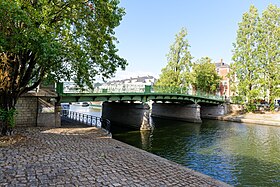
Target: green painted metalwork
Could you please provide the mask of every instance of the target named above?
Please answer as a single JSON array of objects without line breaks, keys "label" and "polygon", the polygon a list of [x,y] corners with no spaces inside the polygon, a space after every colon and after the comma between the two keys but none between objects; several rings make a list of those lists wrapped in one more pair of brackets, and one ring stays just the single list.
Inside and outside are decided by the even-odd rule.
[{"label": "green painted metalwork", "polygon": [[135,101],[146,102],[150,100],[157,101],[181,102],[200,103],[219,104],[224,103],[224,99],[222,97],[211,95],[204,93],[189,94],[189,91],[185,88],[156,87],[147,85],[143,88],[137,87],[137,89],[133,88],[133,93],[128,89],[122,89],[121,92],[114,92],[111,90],[121,90],[119,89],[109,89],[111,88],[88,90],[87,92],[83,91],[79,92],[76,88],[72,93],[70,89],[66,90],[63,85],[63,83],[57,83],[57,91],[61,103],[66,102],[71,102],[94,101]]}]

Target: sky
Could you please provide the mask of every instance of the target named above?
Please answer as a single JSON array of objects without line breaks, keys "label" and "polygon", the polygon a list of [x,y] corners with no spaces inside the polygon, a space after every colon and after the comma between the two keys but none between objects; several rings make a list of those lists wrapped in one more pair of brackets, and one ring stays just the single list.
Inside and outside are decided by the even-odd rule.
[{"label": "sky", "polygon": [[161,69],[167,65],[167,60],[166,55],[169,51],[170,46],[175,40],[175,35],[179,32],[182,27],[186,28],[188,32],[187,38],[191,47],[189,49],[194,61],[203,57],[210,57],[214,62],[218,62],[221,58],[226,63],[231,63],[233,44],[236,40],[236,33],[238,29],[238,23],[242,21],[242,17],[243,13],[248,12],[250,5],[254,5],[258,9],[260,16],[270,3],[280,7],[280,0],[187,0],[120,0],[119,6],[125,8],[126,14],[120,24],[115,30],[118,41],[117,47],[119,50],[118,54],[127,60],[128,64],[125,71],[118,70],[114,79],[121,79],[147,75],[151,75],[158,78],[161,72]]}]

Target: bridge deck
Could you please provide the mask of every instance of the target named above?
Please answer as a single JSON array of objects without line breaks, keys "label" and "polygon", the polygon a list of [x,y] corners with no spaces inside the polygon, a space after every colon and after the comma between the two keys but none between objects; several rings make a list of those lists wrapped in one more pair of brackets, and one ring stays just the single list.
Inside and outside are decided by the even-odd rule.
[{"label": "bridge deck", "polygon": [[109,92],[106,90],[102,92],[96,93],[86,93],[72,92],[68,91],[63,93],[63,86],[59,86],[58,93],[60,98],[60,102],[72,102],[95,101],[135,101],[146,102],[151,100],[156,101],[188,102],[191,103],[202,103],[219,104],[224,103],[224,99],[222,97],[213,95],[197,93],[196,94],[178,93],[178,91],[174,92],[175,91],[170,91],[170,93],[166,92],[158,91],[154,89],[150,86],[146,86],[145,89],[140,90],[140,92],[130,92],[126,91],[117,93],[115,92]]}]

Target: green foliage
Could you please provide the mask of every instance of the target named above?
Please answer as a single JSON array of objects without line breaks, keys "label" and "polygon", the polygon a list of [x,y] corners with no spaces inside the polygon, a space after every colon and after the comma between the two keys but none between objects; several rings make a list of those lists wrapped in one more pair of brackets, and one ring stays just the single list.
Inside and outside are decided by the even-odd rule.
[{"label": "green foliage", "polygon": [[58,0],[0,0],[0,107],[7,111],[14,107],[19,96],[37,87],[43,80],[48,81],[56,81],[73,80],[81,86],[86,85],[92,87],[92,82],[98,74],[105,79],[111,77],[116,71],[118,67],[124,69],[127,64],[126,60],[118,56],[116,46],[117,40],[114,34],[114,28],[118,26],[125,13],[123,8],[118,8],[119,0],[70,0],[66,1]]},{"label": "green foliage", "polygon": [[259,94],[259,88],[257,85],[259,84],[258,80],[259,80],[259,71],[257,58],[258,50],[256,44],[259,42],[257,37],[259,32],[258,27],[259,18],[257,9],[252,5],[248,13],[243,14],[242,22],[239,24],[239,28],[237,32],[237,40],[234,46],[234,53],[232,58],[234,62],[231,67],[232,69],[232,75],[236,75],[237,80],[240,80],[237,87],[238,95],[242,95],[246,97],[247,100],[250,104],[256,96],[257,98]]},{"label": "green foliage", "polygon": [[183,27],[180,32],[176,34],[175,41],[170,47],[170,51],[167,55],[167,62],[168,60],[167,66],[162,69],[161,72],[162,72],[159,79],[156,84],[156,86],[167,87],[179,88],[188,87],[188,86],[190,82],[190,72],[192,65],[191,61],[192,57],[189,51],[189,46],[190,48],[187,38],[186,40],[187,34],[187,30]]},{"label": "green foliage", "polygon": [[153,91],[157,93],[173,93],[182,94],[186,94],[188,92],[188,88],[186,87],[179,87],[163,86],[153,86]]},{"label": "green foliage", "polygon": [[243,99],[241,96],[235,95],[237,96],[232,96],[231,98],[231,102],[237,104],[244,104],[242,103]]},{"label": "green foliage", "polygon": [[14,108],[7,111],[8,110],[2,109],[0,107],[0,120],[4,122],[7,122],[9,126],[9,127],[14,128],[15,126],[15,121],[16,109],[14,109]]},{"label": "green foliage", "polygon": [[274,99],[280,96],[280,63],[279,65],[280,59],[280,8],[274,5],[269,5],[267,9],[263,11],[259,24],[260,33],[259,37],[258,56],[261,66],[260,70],[261,70],[260,84],[263,89],[263,92],[266,96],[267,101],[270,101],[271,104],[274,104]]},{"label": "green foliage", "polygon": [[232,70],[230,75],[232,88],[242,101],[249,105],[254,102],[255,99],[264,99],[272,104],[275,98],[280,96],[280,63],[280,9],[274,5],[269,5],[267,9],[263,13],[261,17],[259,16],[258,11],[254,6],[251,6],[249,12],[243,13],[242,22],[239,23],[239,28],[237,32],[236,42],[234,43],[233,58],[234,63],[230,66]]},{"label": "green foliage", "polygon": [[192,84],[196,91],[201,91],[209,94],[210,93],[215,93],[219,87],[221,77],[217,74],[215,64],[211,62],[211,59],[207,57],[205,57],[200,59],[193,65],[192,77],[193,79]]},{"label": "green foliage", "polygon": [[256,111],[257,107],[256,104],[248,104],[247,106],[246,104],[245,110],[248,112],[252,112]]},{"label": "green foliage", "polygon": [[[86,84],[90,85],[97,75],[107,78],[113,75],[118,67],[124,69],[126,65],[126,61],[118,56],[115,44],[117,41],[114,35],[114,28],[118,26],[124,14],[124,9],[118,7],[118,0],[98,0],[90,1],[78,0],[72,1],[48,0],[38,0],[34,1],[20,0],[11,1],[9,0],[1,0],[0,5],[0,49],[2,53],[10,54],[15,61],[15,67],[11,68],[10,73],[18,77],[20,86],[26,88],[23,92],[30,90],[28,86],[46,79],[56,80],[73,79],[80,85]],[[18,87],[18,83],[14,86]],[[30,86],[31,90],[34,87]]]}]

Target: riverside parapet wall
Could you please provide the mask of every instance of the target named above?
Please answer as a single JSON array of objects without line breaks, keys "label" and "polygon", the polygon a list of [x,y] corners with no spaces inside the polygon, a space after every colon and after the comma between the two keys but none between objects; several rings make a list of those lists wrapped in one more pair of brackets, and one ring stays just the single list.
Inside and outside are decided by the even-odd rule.
[{"label": "riverside parapet wall", "polygon": [[55,106],[55,99],[58,95],[56,93],[49,90],[44,90],[42,89],[38,92],[29,92],[21,96],[18,100],[16,106],[17,113],[15,118],[16,124],[16,126],[40,126],[42,127],[46,126],[57,127],[61,126],[60,121],[60,115],[58,107]]}]

